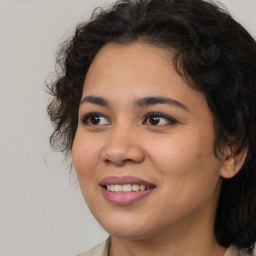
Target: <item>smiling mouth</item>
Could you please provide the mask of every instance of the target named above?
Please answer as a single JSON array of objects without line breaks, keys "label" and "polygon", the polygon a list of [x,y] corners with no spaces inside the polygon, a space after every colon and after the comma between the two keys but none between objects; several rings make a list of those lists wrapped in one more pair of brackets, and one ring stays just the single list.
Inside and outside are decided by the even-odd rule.
[{"label": "smiling mouth", "polygon": [[131,176],[120,176],[122,177],[114,176],[109,176],[100,181],[99,185],[101,186],[102,190],[103,196],[105,200],[112,204],[117,205],[131,205],[136,202],[141,200],[149,196],[156,188],[155,184],[149,182],[137,177]]},{"label": "smiling mouth", "polygon": [[137,184],[123,184],[125,185],[117,184],[110,184],[103,187],[110,192],[123,193],[133,192],[142,191],[148,190],[154,188],[150,186],[141,185]]}]

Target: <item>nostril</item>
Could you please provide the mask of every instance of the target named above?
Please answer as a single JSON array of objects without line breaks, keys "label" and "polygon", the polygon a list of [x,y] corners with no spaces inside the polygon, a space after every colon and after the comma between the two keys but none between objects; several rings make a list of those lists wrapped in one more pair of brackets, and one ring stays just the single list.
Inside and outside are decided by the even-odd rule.
[{"label": "nostril", "polygon": [[127,163],[139,163],[143,161],[144,157],[144,153],[141,147],[136,144],[126,144],[118,143],[120,144],[115,143],[112,141],[104,147],[101,153],[101,159],[107,164],[111,164],[109,163],[116,165],[121,166]]},{"label": "nostril", "polygon": [[123,159],[125,160],[117,159],[106,159],[104,160],[106,164],[112,164],[110,163],[121,166],[127,163],[134,162],[134,160],[130,159]]},{"label": "nostril", "polygon": [[108,159],[106,159],[105,162],[107,164],[109,164],[111,161]]}]

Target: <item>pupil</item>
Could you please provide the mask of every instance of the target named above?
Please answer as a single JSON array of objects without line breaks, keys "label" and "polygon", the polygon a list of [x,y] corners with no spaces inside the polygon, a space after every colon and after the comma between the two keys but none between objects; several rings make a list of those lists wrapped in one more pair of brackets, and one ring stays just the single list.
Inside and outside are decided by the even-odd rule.
[{"label": "pupil", "polygon": [[155,125],[159,123],[159,117],[156,116],[152,116],[149,121],[151,125]]},{"label": "pupil", "polygon": [[100,122],[100,117],[98,116],[92,116],[90,119],[91,124],[96,125]]}]

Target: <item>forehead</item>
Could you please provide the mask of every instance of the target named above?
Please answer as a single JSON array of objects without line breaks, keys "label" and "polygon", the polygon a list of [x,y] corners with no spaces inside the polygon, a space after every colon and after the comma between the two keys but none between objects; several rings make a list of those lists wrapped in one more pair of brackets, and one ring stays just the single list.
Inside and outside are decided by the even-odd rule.
[{"label": "forehead", "polygon": [[107,97],[111,100],[117,98],[127,101],[128,97],[132,101],[136,98],[141,98],[154,96],[169,97],[179,101],[188,102],[193,105],[205,101],[203,94],[191,88],[179,74],[175,70],[172,63],[172,59],[174,51],[169,50],[156,46],[144,43],[137,42],[125,45],[109,44],[103,47],[96,56],[91,65],[87,73],[84,86],[82,99],[89,95]]},{"label": "forehead", "polygon": [[95,88],[100,85],[103,86],[113,86],[114,84],[118,84],[120,88],[132,87],[132,84],[128,84],[129,82],[137,80],[136,84],[146,88],[155,84],[156,77],[159,82],[167,78],[168,74],[174,80],[178,75],[173,76],[171,73],[176,73],[174,70],[171,59],[171,52],[155,46],[148,44],[136,42],[134,43],[124,45],[114,44],[108,44],[101,49],[95,57],[88,70],[85,81],[85,86],[87,90],[92,89],[91,86]]},{"label": "forehead", "polygon": [[[144,64],[145,58],[149,61],[151,60],[155,61],[160,58],[167,64],[171,67],[171,58],[175,55],[175,50],[169,47],[169,48],[144,42],[137,41],[137,42],[126,43],[124,44],[113,43],[109,43],[100,49],[92,63],[97,62],[97,59],[101,58],[101,62],[102,60],[108,61],[110,57],[116,58],[124,62],[134,61],[136,58],[136,64]],[[125,57],[125,59],[122,58]]]}]

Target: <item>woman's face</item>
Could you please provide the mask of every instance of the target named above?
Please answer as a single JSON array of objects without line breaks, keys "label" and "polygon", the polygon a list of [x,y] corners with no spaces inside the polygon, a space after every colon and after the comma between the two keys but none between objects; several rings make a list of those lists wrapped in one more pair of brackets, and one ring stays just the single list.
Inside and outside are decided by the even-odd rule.
[{"label": "woman's face", "polygon": [[214,155],[214,136],[213,119],[203,94],[194,90],[175,72],[170,60],[171,54],[165,50],[151,45],[140,43],[134,43],[123,46],[111,44],[104,47],[97,55],[90,67],[85,80],[79,114],[79,121],[72,151],[73,162],[83,195],[92,213],[102,226],[112,235],[127,238],[138,238],[156,236],[169,233],[182,234],[182,230],[186,232],[195,226],[209,228],[214,223],[215,212],[221,186],[220,171],[224,163]]}]

